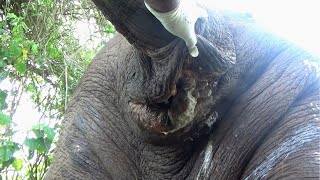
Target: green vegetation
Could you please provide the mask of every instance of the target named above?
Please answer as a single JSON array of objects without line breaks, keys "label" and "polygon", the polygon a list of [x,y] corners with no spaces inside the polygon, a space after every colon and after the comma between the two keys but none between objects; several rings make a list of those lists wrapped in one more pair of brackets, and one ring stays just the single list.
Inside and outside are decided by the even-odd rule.
[{"label": "green vegetation", "polygon": [[[52,153],[58,138],[56,135],[68,101],[81,76],[99,47],[108,40],[109,35],[115,32],[114,27],[107,21],[103,17],[89,0],[62,1],[46,0],[0,0],[0,167],[1,175],[0,179],[42,179],[52,161]],[[19,131],[15,130],[17,125],[14,121],[14,116],[22,96],[30,96],[41,115],[41,118],[31,122],[39,122],[32,127],[23,141],[17,142],[14,137]],[[93,31],[86,36],[87,39],[83,42],[84,35],[80,36],[76,30],[80,23],[90,26]],[[3,81],[10,81],[10,88],[1,87]],[[32,121],[26,116],[24,121]]]}]

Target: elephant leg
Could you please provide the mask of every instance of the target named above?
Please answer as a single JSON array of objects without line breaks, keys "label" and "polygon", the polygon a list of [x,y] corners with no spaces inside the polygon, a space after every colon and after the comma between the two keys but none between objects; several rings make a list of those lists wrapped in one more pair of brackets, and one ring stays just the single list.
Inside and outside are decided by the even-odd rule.
[{"label": "elephant leg", "polygon": [[101,161],[95,154],[89,146],[89,144],[84,136],[78,130],[74,130],[72,126],[68,128],[65,128],[70,130],[66,136],[61,138],[58,148],[59,150],[55,153],[54,158],[54,163],[46,174],[45,179],[48,180],[57,180],[64,179],[77,180],[100,179],[111,179],[111,177],[104,169],[102,165]]},{"label": "elephant leg", "polygon": [[133,137],[125,123],[121,124],[123,120],[117,105],[119,100],[116,92],[123,91],[115,84],[123,80],[115,81],[118,65],[113,62],[116,62],[123,57],[119,54],[126,56],[126,52],[130,50],[130,46],[122,36],[117,35],[113,39],[109,41],[107,46],[100,50],[83,77],[80,81],[77,89],[76,89],[70,102],[61,128],[58,145],[51,166],[44,179],[49,180],[57,179],[58,180],[66,179],[71,180],[90,180],[113,179],[138,179],[137,171],[133,172],[134,168],[129,157],[133,157],[133,152],[128,139],[132,142]]},{"label": "elephant leg", "polygon": [[320,115],[319,111],[320,105],[320,93],[318,88],[315,88],[314,92],[308,92],[303,94],[306,95],[299,98],[291,107],[282,120],[273,130],[255,153],[247,167],[241,179],[301,179],[310,178],[319,179],[320,175],[320,156],[319,152],[320,144]]}]

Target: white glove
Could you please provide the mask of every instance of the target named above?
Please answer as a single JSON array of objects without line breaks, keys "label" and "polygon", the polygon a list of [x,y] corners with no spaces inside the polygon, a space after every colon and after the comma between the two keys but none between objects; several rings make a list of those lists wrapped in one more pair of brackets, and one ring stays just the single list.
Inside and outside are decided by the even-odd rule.
[{"label": "white glove", "polygon": [[145,2],[147,8],[162,24],[168,31],[174,35],[179,37],[184,40],[191,56],[193,57],[197,57],[199,53],[196,45],[197,41],[196,36],[194,30],[194,25],[198,18],[202,17],[206,17],[208,16],[206,11],[198,6],[193,0],[180,0],[179,4],[174,10],[164,13],[158,12],[152,8]]}]

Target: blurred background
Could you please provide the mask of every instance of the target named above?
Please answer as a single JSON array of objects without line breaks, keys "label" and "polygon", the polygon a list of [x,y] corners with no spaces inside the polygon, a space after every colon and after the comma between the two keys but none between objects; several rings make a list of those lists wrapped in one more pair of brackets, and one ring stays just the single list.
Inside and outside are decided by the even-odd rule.
[{"label": "blurred background", "polygon": [[198,0],[201,2],[212,8],[217,8],[237,11],[251,14],[256,21],[258,23],[265,28],[278,34],[297,44],[302,47],[315,54],[320,55],[320,49],[318,45],[317,45],[320,41],[320,16],[319,5],[319,1],[315,0],[309,0],[305,1],[299,0],[292,1],[286,0]]},{"label": "blurred background", "polygon": [[[60,1],[50,0],[0,0],[0,163],[1,179],[42,179],[52,161],[52,155],[58,136],[60,126],[66,106],[77,83],[96,52],[114,35],[115,29],[110,22],[106,21],[89,0]],[[318,44],[320,40],[320,23],[319,19],[320,13],[317,0],[300,1],[252,0],[198,0],[208,6],[214,8],[234,10],[250,14],[261,26],[282,36],[311,52],[320,56],[320,49]]]}]

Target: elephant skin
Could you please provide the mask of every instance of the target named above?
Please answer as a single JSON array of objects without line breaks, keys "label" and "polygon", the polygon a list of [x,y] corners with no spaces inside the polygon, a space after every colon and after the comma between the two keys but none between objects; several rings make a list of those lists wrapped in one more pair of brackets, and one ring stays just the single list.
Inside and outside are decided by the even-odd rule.
[{"label": "elephant skin", "polygon": [[207,10],[209,15],[208,19],[199,19],[195,27],[198,41],[199,57],[193,58],[189,55],[184,42],[167,32],[161,25],[146,9],[142,0],[94,0],[97,6],[114,25],[121,34],[116,34],[96,56],[79,83],[66,112],[58,145],[54,157],[54,161],[44,179],[221,179],[320,179],[320,73],[320,58],[312,55],[291,43],[257,26],[250,18],[229,12]]}]

